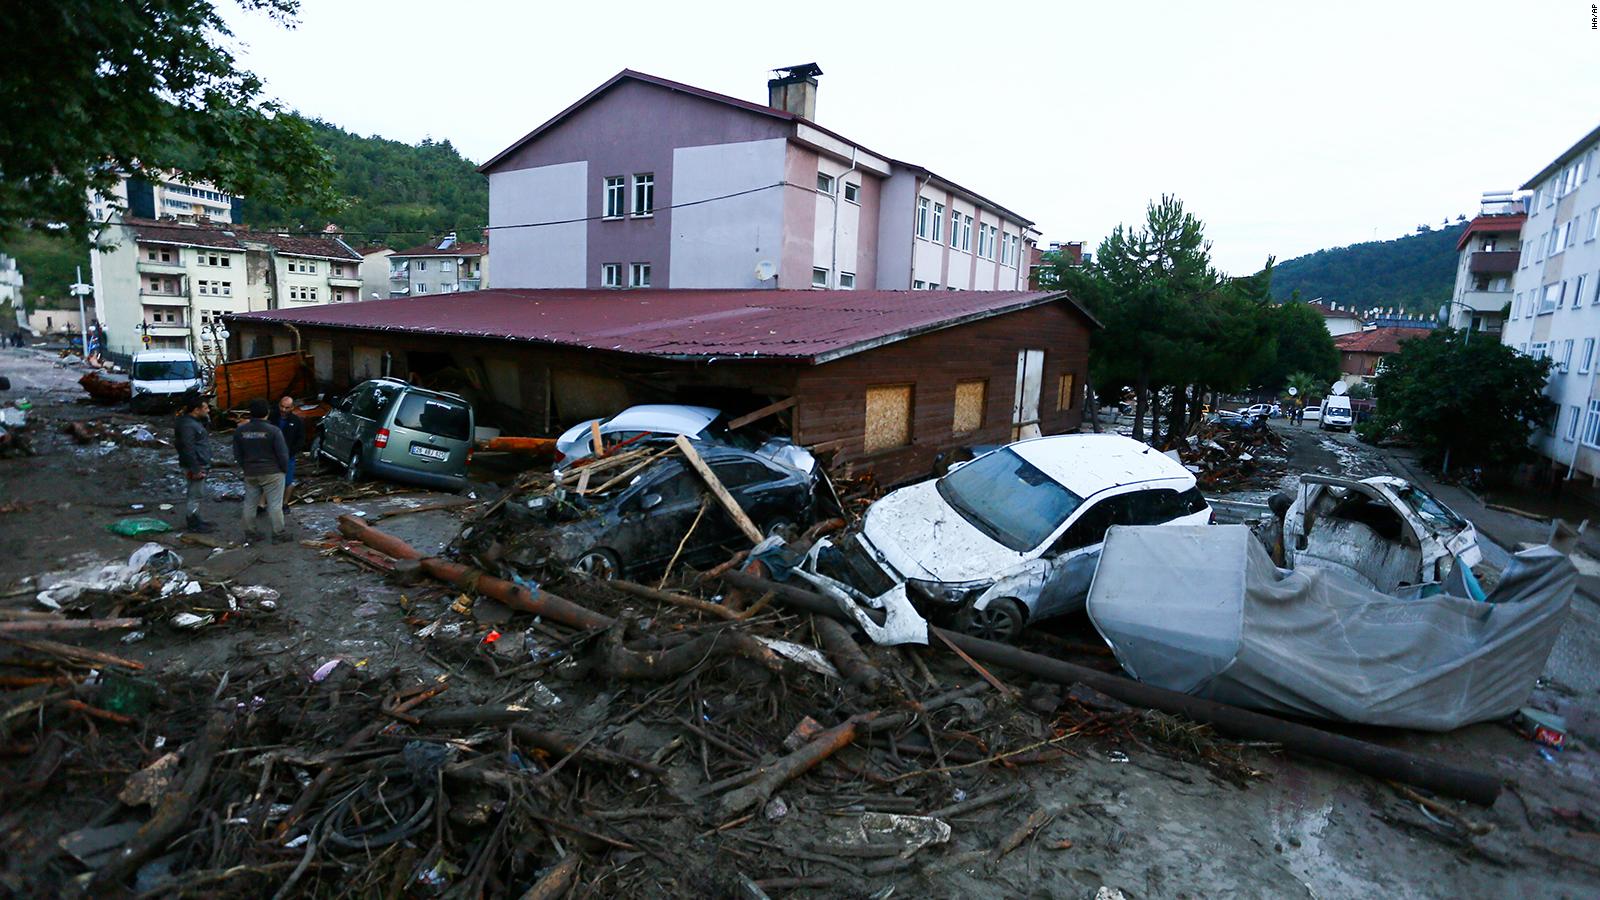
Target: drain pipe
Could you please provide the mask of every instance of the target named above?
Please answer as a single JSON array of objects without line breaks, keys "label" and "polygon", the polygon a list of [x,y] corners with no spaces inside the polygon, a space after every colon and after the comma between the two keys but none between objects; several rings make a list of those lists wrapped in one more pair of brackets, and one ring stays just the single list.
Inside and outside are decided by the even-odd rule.
[{"label": "drain pipe", "polygon": [[916,241],[918,236],[916,225],[916,218],[919,207],[921,190],[931,181],[932,175],[930,171],[914,192],[912,207],[912,216],[913,226],[910,237],[910,251],[908,259],[908,275],[907,290],[912,289],[914,282]]},{"label": "drain pipe", "polygon": [[837,289],[839,285],[839,272],[837,262],[838,256],[837,252],[838,238],[839,213],[844,185],[844,178],[856,170],[858,147],[852,146],[851,162],[850,167],[846,172],[835,178],[833,191],[830,198],[833,204],[833,217],[831,243],[830,272],[833,287]]}]

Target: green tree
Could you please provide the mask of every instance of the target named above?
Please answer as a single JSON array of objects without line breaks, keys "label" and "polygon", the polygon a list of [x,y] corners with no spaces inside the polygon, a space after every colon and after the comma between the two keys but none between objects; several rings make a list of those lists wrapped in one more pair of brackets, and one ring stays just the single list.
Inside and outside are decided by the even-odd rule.
[{"label": "green tree", "polygon": [[1361,382],[1351,386],[1348,391],[1348,396],[1353,400],[1362,400],[1371,399],[1374,395],[1373,389],[1369,383]]},{"label": "green tree", "polygon": [[1295,372],[1286,377],[1284,387],[1286,391],[1292,387],[1295,391],[1295,396],[1303,399],[1308,405],[1324,396],[1328,388],[1330,381],[1306,372]]},{"label": "green tree", "polygon": [[1267,391],[1278,391],[1285,387],[1290,373],[1303,372],[1323,379],[1325,385],[1339,376],[1339,355],[1320,313],[1307,304],[1291,300],[1275,307],[1271,312],[1273,339],[1276,348],[1273,356],[1254,378],[1256,386]]},{"label": "green tree", "polygon": [[1373,391],[1379,403],[1374,422],[1381,433],[1395,426],[1417,443],[1431,462],[1443,462],[1448,454],[1451,464],[1502,468],[1527,456],[1529,435],[1554,413],[1554,404],[1543,394],[1550,366],[1549,360],[1534,360],[1494,340],[1467,340],[1464,332],[1439,328],[1424,338],[1404,341],[1397,352],[1387,356]]},{"label": "green tree", "polygon": [[[0,64],[0,232],[35,223],[60,223],[80,240],[92,235],[87,192],[110,190],[123,172],[153,178],[162,170],[177,168],[233,193],[259,198],[296,197],[332,210],[338,203],[330,187],[331,161],[312,139],[311,125],[263,97],[261,80],[237,67],[222,42],[232,36],[211,0],[53,0],[41,3],[8,3],[5,14],[8,39]],[[240,5],[292,27],[299,0],[238,0]]]}]

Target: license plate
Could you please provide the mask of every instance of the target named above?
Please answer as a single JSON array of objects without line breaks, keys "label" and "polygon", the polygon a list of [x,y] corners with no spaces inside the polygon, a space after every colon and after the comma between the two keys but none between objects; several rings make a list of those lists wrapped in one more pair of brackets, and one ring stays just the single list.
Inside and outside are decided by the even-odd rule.
[{"label": "license plate", "polygon": [[441,449],[413,443],[410,447],[410,453],[413,455],[435,460],[442,461],[448,459],[448,452]]}]

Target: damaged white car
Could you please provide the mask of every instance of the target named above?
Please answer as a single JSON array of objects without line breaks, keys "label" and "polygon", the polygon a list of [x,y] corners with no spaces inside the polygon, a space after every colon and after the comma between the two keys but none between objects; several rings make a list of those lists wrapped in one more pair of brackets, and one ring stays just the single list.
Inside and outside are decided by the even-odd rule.
[{"label": "damaged white car", "polygon": [[1094,574],[1107,529],[1113,525],[1207,524],[1214,518],[1191,473],[1160,452],[1130,439],[1110,434],[1050,436],[1013,443],[958,466],[944,476],[895,491],[872,504],[858,530],[817,546],[806,565],[808,580],[845,591],[860,602],[883,607],[881,598],[904,593],[920,609],[951,619],[958,628],[977,637],[1013,641],[1029,622],[1081,609]]},{"label": "damaged white car", "polygon": [[1380,476],[1357,481],[1310,474],[1302,476],[1298,495],[1283,517],[1283,545],[1286,564],[1292,568],[1324,568],[1352,577],[1364,585],[1392,594],[1404,587],[1444,581],[1457,561],[1470,568],[1482,561],[1474,526],[1424,489],[1398,477]]}]

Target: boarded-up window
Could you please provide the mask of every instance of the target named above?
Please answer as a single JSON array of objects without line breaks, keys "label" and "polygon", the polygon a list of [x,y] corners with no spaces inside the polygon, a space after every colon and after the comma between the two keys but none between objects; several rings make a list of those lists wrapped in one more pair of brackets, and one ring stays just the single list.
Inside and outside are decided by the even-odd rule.
[{"label": "boarded-up window", "polygon": [[909,445],[911,438],[912,384],[871,387],[866,391],[864,449],[868,453]]},{"label": "boarded-up window", "polygon": [[1074,399],[1075,377],[1073,373],[1064,373],[1059,377],[1058,394],[1058,410],[1065,411],[1073,407]]},{"label": "boarded-up window", "polygon": [[986,380],[970,380],[956,383],[952,433],[958,435],[972,433],[982,427],[986,396]]}]

